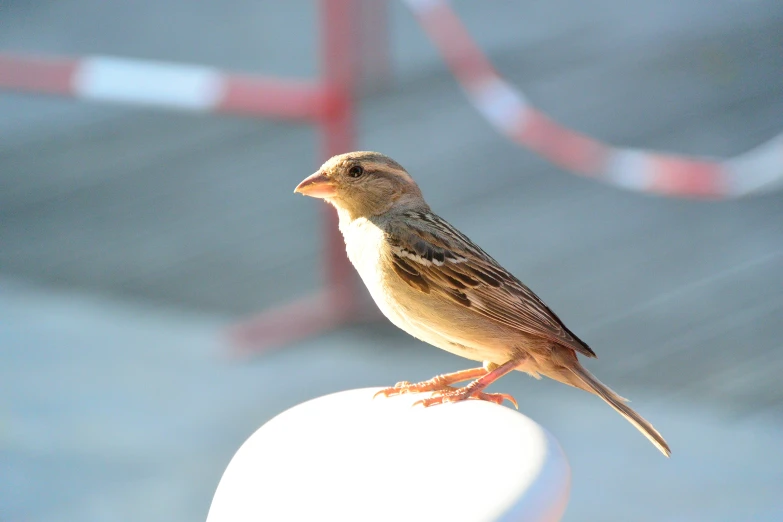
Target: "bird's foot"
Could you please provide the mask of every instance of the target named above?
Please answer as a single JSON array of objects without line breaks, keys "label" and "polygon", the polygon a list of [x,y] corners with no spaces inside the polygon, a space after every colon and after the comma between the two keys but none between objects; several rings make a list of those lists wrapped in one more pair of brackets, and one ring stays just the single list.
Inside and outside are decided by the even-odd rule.
[{"label": "bird's foot", "polygon": [[374,395],[374,398],[380,396],[388,397],[410,393],[435,392],[440,393],[455,389],[447,384],[439,382],[435,378],[417,383],[411,383],[407,381],[399,382],[392,387],[386,388],[379,391]]},{"label": "bird's foot", "polygon": [[451,385],[456,383],[473,379],[486,375],[489,371],[488,367],[480,367],[439,375],[431,379],[417,383],[411,383],[407,381],[398,382],[395,386],[381,390],[376,393],[374,397],[381,395],[387,397],[410,393],[432,392],[439,393],[443,393],[455,390]]},{"label": "bird's foot", "polygon": [[480,400],[501,404],[506,400],[512,403],[517,410],[518,404],[514,397],[508,394],[498,393],[485,393],[471,383],[463,388],[453,388],[440,392],[436,395],[415,402],[414,405],[420,405],[427,407],[445,403],[458,402],[469,399]]}]

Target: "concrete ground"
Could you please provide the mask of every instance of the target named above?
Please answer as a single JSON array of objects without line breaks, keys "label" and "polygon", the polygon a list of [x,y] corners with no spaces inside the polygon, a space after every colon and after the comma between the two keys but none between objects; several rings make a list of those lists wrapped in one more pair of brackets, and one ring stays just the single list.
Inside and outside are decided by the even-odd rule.
[{"label": "concrete ground", "polygon": [[[4,319],[0,329],[4,363],[0,369],[0,453],[3,457],[0,521],[64,521],[203,520],[223,470],[241,443],[267,419],[305,400],[341,390],[387,384],[403,378],[418,380],[465,367],[464,361],[418,342],[401,340],[390,328],[348,328],[251,361],[229,359],[221,340],[225,319],[71,292],[55,292],[4,278],[0,283],[0,313]],[[777,414],[737,415],[689,398],[677,398],[628,385],[617,388],[666,435],[674,451],[670,461],[664,458],[628,424],[597,399],[557,384],[514,374],[494,387],[517,396],[521,411],[549,429],[565,449],[573,471],[572,495],[565,520],[637,521],[779,521],[783,515],[783,453],[780,448],[783,426]],[[600,363],[590,365],[603,376]]]},{"label": "concrete ground", "polygon": [[[0,102],[0,496],[0,520],[190,520],[204,516],[220,473],[239,444],[267,418],[303,400],[332,391],[418,379],[465,366],[465,362],[422,345],[382,324],[347,328],[250,361],[226,360],[224,327],[238,318],[306,294],[319,284],[319,203],[290,194],[295,184],[319,163],[313,130],[285,124],[96,105],[2,92]],[[570,457],[575,476],[569,520],[780,520],[783,516],[781,431],[783,350],[783,193],[726,202],[692,202],[630,193],[573,176],[506,142],[472,109],[407,11],[391,2],[395,82],[361,102],[359,148],[381,150],[408,167],[432,205],[540,294],[600,356],[589,368],[633,402],[670,439],[675,455],[668,462],[601,402],[555,385],[514,375],[496,388],[516,393],[523,411],[555,432]],[[735,155],[781,132],[783,117],[783,10],[775,0],[580,2],[454,4],[492,61],[543,110],[569,126],[613,143],[716,156]],[[97,53],[211,64],[219,67],[303,77],[316,73],[316,15],[311,2],[259,3],[237,0],[199,9],[182,0],[128,3],[90,0],[67,0],[48,3],[7,2],[0,7],[0,49],[72,54]]]}]

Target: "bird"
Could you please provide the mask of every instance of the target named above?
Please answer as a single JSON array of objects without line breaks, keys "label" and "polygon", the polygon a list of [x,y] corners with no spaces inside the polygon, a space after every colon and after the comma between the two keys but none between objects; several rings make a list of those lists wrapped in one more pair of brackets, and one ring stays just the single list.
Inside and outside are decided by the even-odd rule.
[{"label": "bird", "polygon": [[392,323],[415,338],[467,359],[482,362],[480,367],[440,375],[418,383],[402,381],[375,394],[388,397],[406,393],[432,392],[429,397],[415,402],[426,407],[472,399],[502,404],[507,399],[517,408],[516,400],[509,394],[485,392],[487,386],[512,371],[524,372],[536,378],[544,376],[598,396],[632,424],[667,457],[672,453],[663,436],[646,420],[627,405],[627,401],[597,379],[581,363],[578,357],[596,358],[595,352],[572,332],[542,299],[460,231],[431,210],[418,186],[406,169],[385,154],[369,151],[356,151],[334,156],[298,185],[293,192],[323,200],[335,207],[349,258],[379,309]]}]

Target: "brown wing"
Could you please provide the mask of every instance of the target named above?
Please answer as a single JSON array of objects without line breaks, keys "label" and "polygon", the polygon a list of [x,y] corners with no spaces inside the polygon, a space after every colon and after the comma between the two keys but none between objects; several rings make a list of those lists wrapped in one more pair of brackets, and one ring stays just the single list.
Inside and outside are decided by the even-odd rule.
[{"label": "brown wing", "polygon": [[461,233],[445,221],[430,212],[417,212],[411,211],[406,213],[406,226],[387,226],[387,239],[392,248],[392,259],[396,274],[411,286],[425,293],[439,292],[460,304],[491,320],[522,332],[542,337],[575,350],[589,357],[597,357],[590,347],[569,330],[558,317],[536,294]]}]

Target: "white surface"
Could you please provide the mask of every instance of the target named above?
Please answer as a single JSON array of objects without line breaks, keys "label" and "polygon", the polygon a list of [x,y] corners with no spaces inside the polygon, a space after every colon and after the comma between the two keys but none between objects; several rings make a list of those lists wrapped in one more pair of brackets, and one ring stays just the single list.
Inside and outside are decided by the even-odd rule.
[{"label": "white surface", "polygon": [[625,149],[610,149],[611,154],[607,169],[608,177],[617,185],[628,189],[644,191],[650,188],[653,178],[649,163],[650,163],[650,156],[643,151],[639,150]]},{"label": "white surface", "polygon": [[482,82],[474,94],[478,110],[494,125],[500,128],[505,132],[513,134],[523,127],[522,121],[526,116],[528,105],[527,101],[522,93],[510,88],[507,84],[495,76],[490,79]]},{"label": "white surface", "polygon": [[223,94],[222,76],[213,69],[208,67],[108,57],[89,57],[81,62],[74,77],[74,89],[81,97],[98,100],[159,106],[195,110],[207,110],[217,105]]},{"label": "white surface", "polygon": [[228,522],[274,520],[339,520],[343,521],[426,520],[473,521],[507,520],[536,522],[560,520],[569,499],[570,470],[564,454],[554,438],[533,421],[512,409],[487,402],[471,401],[428,408],[411,406],[422,394],[372,399],[377,387],[337,393],[306,402],[278,415],[253,434],[232,459],[215,493],[207,522]]},{"label": "white surface", "polygon": [[772,139],[750,150],[727,161],[726,165],[730,174],[729,180],[732,185],[732,190],[739,194],[747,194],[757,191],[772,190],[783,185],[783,135],[778,135]]}]

